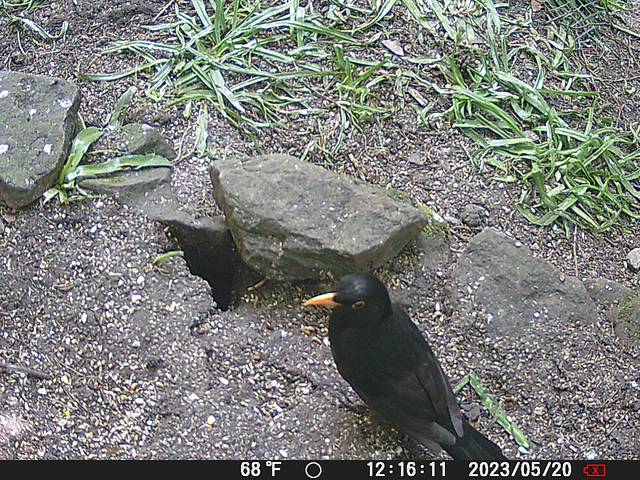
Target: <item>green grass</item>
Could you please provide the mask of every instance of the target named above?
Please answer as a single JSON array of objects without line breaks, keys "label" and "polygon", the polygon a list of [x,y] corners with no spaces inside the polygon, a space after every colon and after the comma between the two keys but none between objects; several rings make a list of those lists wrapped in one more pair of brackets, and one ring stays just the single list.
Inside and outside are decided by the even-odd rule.
[{"label": "green grass", "polygon": [[[545,38],[538,34],[528,22],[512,26],[498,17],[495,5],[489,0],[485,0],[480,11],[466,19],[467,26],[457,25],[454,48],[448,59],[447,75],[451,85],[441,91],[452,95],[452,105],[449,111],[454,126],[472,138],[478,147],[472,156],[478,165],[490,165],[498,171],[496,179],[517,184],[523,188],[517,210],[526,218],[536,225],[563,225],[568,235],[574,225],[595,232],[603,232],[615,225],[623,227],[640,217],[640,192],[636,187],[640,172],[640,152],[637,132],[621,130],[612,126],[611,120],[600,116],[599,92],[573,89],[573,83],[581,75],[570,71],[567,55],[575,48],[575,40],[565,27],[550,24]],[[519,79],[515,63],[519,61],[521,51],[535,62],[537,74],[533,81]],[[545,88],[546,75],[564,79],[562,89]],[[474,59],[464,65],[458,61],[458,51],[462,49]],[[516,33],[521,35],[524,31],[538,43],[510,39]],[[481,35],[487,38],[482,46],[473,46],[471,40]],[[453,37],[452,28],[441,25],[447,36]],[[566,110],[552,106],[567,104],[566,98],[572,100]],[[547,54],[532,46],[542,44]],[[576,110],[576,102],[584,106]]]},{"label": "green grass", "polygon": [[[565,225],[576,224],[583,228],[598,232],[607,230],[622,217],[628,220],[636,220],[640,214],[640,193],[633,184],[640,176],[640,152],[633,134],[610,127],[594,127],[596,108],[593,104],[582,113],[588,119],[583,129],[572,128],[569,123],[576,111],[558,112],[546,102],[541,88],[530,85],[503,71],[483,69],[477,72],[471,85],[453,85],[453,111],[455,118],[454,126],[464,131],[479,144],[475,160],[489,163],[503,172],[502,180],[518,182],[524,186],[518,209],[531,222],[541,225],[548,225],[558,222]],[[556,95],[592,96],[592,92],[545,92]]]},{"label": "green grass", "polygon": [[173,251],[166,252],[155,257],[152,261],[152,267],[155,268],[163,274],[167,274],[166,270],[164,270],[163,266],[166,261],[171,258],[177,256],[184,257],[184,252],[181,250],[175,250]]},{"label": "green grass", "polygon": [[479,396],[482,404],[488,409],[493,419],[501,425],[509,435],[511,435],[517,444],[528,449],[530,445],[528,440],[524,434],[519,428],[504,411],[497,400],[493,397],[475,373],[471,372],[460,380],[452,389],[455,395],[459,393],[468,383]]},{"label": "green grass", "polygon": [[20,25],[29,29],[37,34],[43,40],[55,40],[60,38],[64,39],[70,24],[64,20],[60,28],[60,32],[56,35],[52,34],[29,19],[11,14],[12,15],[8,15],[9,22],[13,25]]},{"label": "green grass", "polygon": [[[303,159],[314,146],[330,164],[339,156],[346,134],[352,126],[367,135],[364,125],[390,117],[397,109],[380,98],[381,89],[396,90],[399,106],[406,102],[405,90],[419,98],[416,87],[450,95],[452,105],[444,114],[436,112],[436,104],[424,100],[413,105],[418,123],[428,124],[435,118],[445,118],[477,143],[472,159],[477,165],[494,167],[497,180],[510,182],[522,188],[518,209],[527,220],[539,225],[561,225],[569,233],[574,225],[600,233],[616,225],[623,228],[640,216],[638,131],[617,129],[603,114],[598,92],[576,88],[587,76],[576,67],[575,60],[582,39],[598,39],[590,21],[607,19],[614,28],[623,4],[605,1],[556,0],[557,21],[547,21],[542,32],[527,10],[521,19],[499,13],[507,5],[489,0],[391,0],[369,1],[369,8],[337,1],[322,15],[296,0],[285,3],[263,0],[258,2],[210,0],[192,0],[190,12],[175,7],[175,21],[144,27],[162,40],[116,42],[103,52],[107,54],[134,54],[142,62],[122,72],[82,74],[88,80],[113,80],[148,71],[151,83],[145,95],[172,104],[184,104],[186,115],[204,101],[232,125],[251,137],[260,151],[255,132],[275,125],[286,128],[289,117],[315,115],[330,110],[339,112],[338,135],[326,136],[318,116],[319,142],[303,146]],[[446,55],[444,60],[417,58],[412,65],[396,63],[390,54],[366,48],[384,38],[383,22],[393,7],[405,7],[422,32],[427,32]],[[446,75],[447,85],[424,77],[420,66],[438,64]],[[198,152],[204,153],[207,109],[198,107]],[[534,77],[523,78],[517,67],[523,55],[533,63]],[[313,87],[328,100],[314,110],[309,103]],[[576,28],[577,18],[586,28]],[[552,77],[555,87],[546,87]]]},{"label": "green grass", "polygon": [[17,1],[19,0],[14,1],[0,0],[0,10],[8,11],[10,10],[25,9],[30,10],[36,7],[43,0],[29,0]]},{"label": "green grass", "polygon": [[[43,41],[48,41],[52,40],[65,39],[67,32],[69,28],[69,24],[66,20],[62,22],[59,33],[55,34],[51,33],[30,19],[25,17],[25,13],[29,12],[38,6],[42,0],[17,1],[12,2],[0,0],[0,17],[5,16],[9,24],[16,28],[22,28],[30,30],[38,36],[32,40],[38,45],[38,38]],[[20,16],[13,13],[21,11]]]},{"label": "green grass", "polygon": [[233,126],[250,135],[257,129],[285,124],[289,115],[307,115],[315,113],[305,101],[310,92],[293,84],[295,79],[315,77],[323,79],[325,87],[339,91],[337,104],[352,121],[386,112],[384,108],[368,106],[365,101],[372,95],[368,89],[381,79],[374,74],[384,65],[385,60],[371,62],[345,56],[345,50],[352,52],[377,39],[364,37],[362,33],[382,19],[394,4],[396,0],[386,0],[374,9],[355,13],[363,19],[349,30],[338,29],[338,22],[315,13],[311,5],[303,6],[296,0],[287,3],[260,1],[251,3],[237,0],[231,2],[211,1],[208,9],[203,0],[191,0],[195,15],[180,11],[176,5],[175,22],[146,26],[147,30],[162,35],[165,41],[125,41],[113,43],[104,53],[132,53],[141,58],[143,63],[122,72],[95,74],[83,73],[81,77],[90,80],[113,80],[145,71],[152,71],[151,86],[146,94],[155,99],[164,99],[170,104],[186,104],[206,100]]}]

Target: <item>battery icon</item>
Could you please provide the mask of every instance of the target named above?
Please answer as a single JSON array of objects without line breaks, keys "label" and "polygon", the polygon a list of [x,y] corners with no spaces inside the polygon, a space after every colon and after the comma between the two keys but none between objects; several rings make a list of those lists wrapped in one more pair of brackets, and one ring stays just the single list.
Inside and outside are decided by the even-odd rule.
[{"label": "battery icon", "polygon": [[583,468],[583,474],[589,477],[603,477],[606,475],[606,471],[605,464],[586,464]]}]

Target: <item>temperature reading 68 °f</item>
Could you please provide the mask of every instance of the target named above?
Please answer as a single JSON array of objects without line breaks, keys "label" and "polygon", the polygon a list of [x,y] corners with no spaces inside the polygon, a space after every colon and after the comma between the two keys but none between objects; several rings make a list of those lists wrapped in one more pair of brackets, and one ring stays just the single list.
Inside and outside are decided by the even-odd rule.
[{"label": "temperature reading 68 \u00b0f", "polygon": [[246,461],[240,463],[240,472],[241,476],[246,477],[259,477],[262,473],[262,468],[264,464],[267,476],[269,473],[273,478],[280,469],[281,471],[281,462],[277,461],[266,461],[262,462],[256,461]]}]

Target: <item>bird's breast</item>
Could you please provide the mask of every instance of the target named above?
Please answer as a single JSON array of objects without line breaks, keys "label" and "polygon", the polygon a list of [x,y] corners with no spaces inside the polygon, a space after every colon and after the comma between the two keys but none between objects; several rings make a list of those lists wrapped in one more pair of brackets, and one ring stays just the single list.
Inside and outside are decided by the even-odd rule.
[{"label": "bird's breast", "polygon": [[[403,350],[392,334],[373,327],[365,330],[358,328],[343,327],[336,331],[330,329],[330,339],[333,356],[340,374],[359,392],[379,391],[385,384],[394,383],[400,378],[406,376],[413,367]],[[388,341],[380,342],[381,337]]]}]

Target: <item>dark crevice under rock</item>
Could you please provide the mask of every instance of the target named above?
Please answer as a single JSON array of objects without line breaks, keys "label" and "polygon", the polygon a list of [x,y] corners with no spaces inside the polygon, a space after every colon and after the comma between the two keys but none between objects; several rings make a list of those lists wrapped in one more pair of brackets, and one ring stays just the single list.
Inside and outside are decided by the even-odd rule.
[{"label": "dark crevice under rock", "polygon": [[211,288],[212,294],[220,310],[226,310],[237,302],[240,293],[244,291],[245,287],[261,277],[258,273],[249,268],[241,259],[229,230],[220,216],[212,218],[201,219],[190,222],[182,222],[175,220],[165,220],[161,222],[169,227],[171,235],[175,238],[183,252],[185,260],[192,274],[199,276],[207,281]]}]

